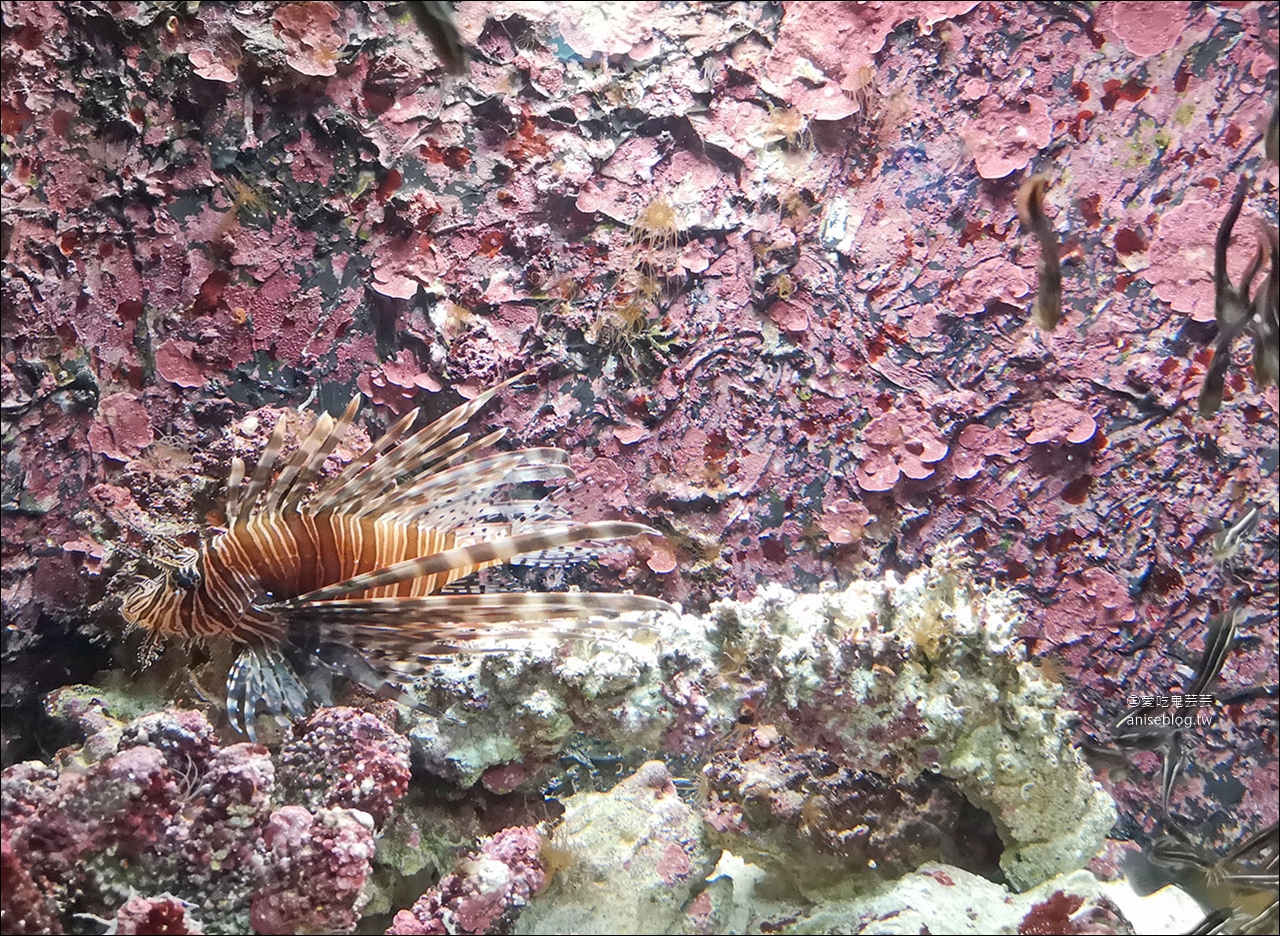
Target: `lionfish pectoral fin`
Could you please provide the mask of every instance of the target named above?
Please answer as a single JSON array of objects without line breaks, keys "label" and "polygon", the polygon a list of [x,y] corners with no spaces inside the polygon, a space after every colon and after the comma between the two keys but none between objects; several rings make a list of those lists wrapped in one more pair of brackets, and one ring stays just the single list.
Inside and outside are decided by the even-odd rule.
[{"label": "lionfish pectoral fin", "polygon": [[256,743],[256,720],[259,704],[263,705],[271,716],[304,717],[311,709],[310,695],[292,666],[277,647],[247,647],[235,660],[227,676],[227,711],[230,724],[234,729]]},{"label": "lionfish pectoral fin", "polygon": [[415,598],[384,598],[311,601],[286,613],[302,627],[309,625],[325,628],[341,625],[384,626],[403,630],[458,627],[584,619],[604,615],[614,616],[631,612],[647,613],[673,610],[673,605],[651,596],[622,593],[570,592],[502,592],[498,593],[437,595]]},{"label": "lionfish pectoral fin", "polygon": [[611,540],[643,535],[662,536],[660,532],[643,524],[611,521],[602,521],[559,529],[527,533],[496,540],[476,543],[393,564],[299,596],[281,604],[285,609],[294,609],[310,603],[362,592],[379,587],[443,573],[459,573],[465,575],[523,554],[558,548],[586,540]]},{"label": "lionfish pectoral fin", "polygon": [[591,636],[635,626],[635,621],[604,620],[600,617],[671,610],[669,603],[643,595],[568,592],[564,593],[514,593],[319,601],[289,612],[295,632],[316,638],[316,657],[326,669],[356,681],[380,696],[450,721],[458,720],[423,703],[413,692],[414,682],[426,674],[427,668],[458,653],[507,653],[515,642],[543,636],[564,639]]}]

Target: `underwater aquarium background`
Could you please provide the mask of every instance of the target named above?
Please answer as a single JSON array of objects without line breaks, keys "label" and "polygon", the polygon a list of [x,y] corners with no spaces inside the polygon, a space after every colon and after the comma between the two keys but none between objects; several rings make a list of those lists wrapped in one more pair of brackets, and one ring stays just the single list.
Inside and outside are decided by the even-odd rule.
[{"label": "underwater aquarium background", "polygon": [[[590,931],[608,908],[583,903],[573,875],[614,860],[604,829],[630,815],[655,847],[628,859],[650,870],[652,920],[614,892],[617,924],[705,932],[867,925],[896,911],[854,902],[929,861],[946,862],[904,906],[957,886],[1025,892],[1083,866],[1104,881],[1177,827],[1206,855],[1221,854],[1277,820],[1277,387],[1255,377],[1255,341],[1276,343],[1261,325],[1223,342],[1215,307],[1215,241],[1236,191],[1245,195],[1224,271],[1264,317],[1277,274],[1277,3],[85,3],[3,3],[2,98],[3,675],[5,931],[136,932],[379,931],[422,932]],[[508,445],[566,449],[578,480],[549,494],[579,521],[632,520],[663,532],[518,584],[636,592],[683,605],[640,637],[592,648],[576,670],[556,648],[456,664],[423,688],[433,705],[467,714],[455,727],[339,684],[338,702],[252,746],[229,729],[222,706],[229,647],[174,643],[148,668],[119,615],[120,597],[164,542],[193,546],[218,526],[233,455],[254,463],[278,419],[338,411],[356,394],[366,405],[335,459],[350,459],[412,407],[433,418],[524,370],[475,420],[473,434],[506,428]],[[971,707],[1052,713],[1020,742],[1062,768],[1094,853],[1025,857],[1042,835],[951,748],[937,749],[926,704],[886,717],[866,700],[930,699],[949,672]],[[1116,723],[1138,699],[1177,694],[1202,674],[1213,620],[1233,620],[1205,725],[1116,744]],[[1064,932],[1087,903],[1105,932],[1123,932],[1123,913],[1059,884],[1015,907],[1034,932]],[[1215,355],[1229,355],[1220,407],[1208,416],[1197,406]],[[1061,317],[1032,314],[1050,286],[1046,247],[1060,258]]]}]

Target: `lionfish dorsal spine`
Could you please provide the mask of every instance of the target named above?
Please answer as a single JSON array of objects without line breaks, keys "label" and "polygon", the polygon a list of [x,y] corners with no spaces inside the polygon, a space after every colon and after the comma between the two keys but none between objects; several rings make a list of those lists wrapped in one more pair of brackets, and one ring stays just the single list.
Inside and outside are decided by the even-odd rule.
[{"label": "lionfish dorsal spine", "polygon": [[400,516],[421,516],[449,501],[465,496],[476,497],[499,486],[572,477],[567,455],[563,450],[551,448],[532,448],[497,454],[430,473],[402,489],[393,488],[359,509],[362,515],[393,513]]},{"label": "lionfish dorsal spine", "polygon": [[255,510],[258,499],[269,483],[277,457],[284,444],[286,425],[286,421],[282,416],[276,423],[267,445],[258,461],[237,511],[237,525],[244,525]]},{"label": "lionfish dorsal spine", "polygon": [[227,483],[226,521],[229,526],[235,525],[239,517],[241,488],[245,473],[245,464],[242,458],[233,456]]},{"label": "lionfish dorsal spine", "polygon": [[335,422],[326,415],[328,422],[327,432],[322,432],[322,421],[318,421],[315,429],[306,441],[289,467],[299,466],[290,481],[291,487],[281,503],[284,510],[296,510],[308,491],[309,486],[319,475],[328,457],[345,436],[356,416],[360,405],[360,398],[356,397],[351,400],[340,418]]},{"label": "lionfish dorsal spine", "polygon": [[445,446],[448,452],[454,451],[453,445],[465,444],[465,434],[458,443],[447,439],[486,404],[508,381],[481,394],[474,399],[439,418],[424,428],[363,466],[358,473],[348,479],[341,475],[325,487],[311,503],[312,511],[359,512],[367,498],[380,493],[393,484],[399,475],[419,472],[438,459],[433,451],[439,446]]}]

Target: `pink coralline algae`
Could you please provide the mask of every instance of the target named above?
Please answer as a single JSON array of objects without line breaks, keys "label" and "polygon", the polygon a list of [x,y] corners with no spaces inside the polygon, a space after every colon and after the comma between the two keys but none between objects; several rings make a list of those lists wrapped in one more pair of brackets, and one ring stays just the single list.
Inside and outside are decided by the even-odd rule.
[{"label": "pink coralline algae", "polygon": [[1122,41],[1128,50],[1138,56],[1151,56],[1167,52],[1175,46],[1185,28],[1190,4],[1183,2],[1142,2],[1109,2],[1100,5],[1099,18],[1103,28],[1114,32]]},{"label": "pink coralline algae", "polygon": [[288,3],[277,10],[271,20],[285,46],[287,63],[302,74],[322,77],[336,74],[338,54],[344,43],[343,37],[332,27],[339,17],[339,11],[329,2]]},{"label": "pink coralline algae", "polygon": [[1047,443],[1059,445],[1066,443],[1078,445],[1087,442],[1094,437],[1097,430],[1097,423],[1082,406],[1067,401],[1054,399],[1034,403],[1031,412],[1032,430],[1026,437],[1027,442],[1034,445]]},{"label": "pink coralline algae", "polygon": [[34,881],[26,863],[16,854],[7,831],[0,840],[0,868],[3,884],[0,888],[0,930],[13,936],[35,936],[39,934],[61,934],[63,930],[55,910],[54,903]]},{"label": "pink coralline algae", "polygon": [[420,897],[410,910],[400,910],[388,932],[397,936],[423,936],[454,933],[479,934],[506,930],[518,913],[546,883],[545,868],[539,856],[543,838],[534,828],[512,826],[484,841],[479,850],[461,861],[453,872],[445,876],[438,885]]},{"label": "pink coralline algae", "polygon": [[[1198,322],[1214,322],[1213,259],[1214,245],[1221,219],[1229,200],[1229,190],[1216,198],[1205,198],[1192,194],[1160,215],[1156,234],[1150,245],[1148,267],[1140,275],[1151,284],[1153,294],[1165,302],[1176,312],[1185,313]],[[1254,253],[1247,245],[1253,239],[1251,224],[1243,222],[1237,225],[1236,248],[1228,252],[1228,274],[1233,282],[1239,282]],[[1243,219],[1248,220],[1248,208]]]},{"label": "pink coralline algae", "polygon": [[1101,568],[1089,568],[1065,581],[1061,599],[1056,604],[1037,615],[1035,634],[1055,646],[1064,646],[1086,638],[1091,634],[1114,631],[1135,621],[1136,613],[1126,586],[1111,573]]},{"label": "pink coralline algae", "polygon": [[437,393],[441,388],[441,384],[417,364],[412,352],[402,350],[393,361],[389,361],[376,371],[361,374],[356,381],[358,387],[365,396],[376,403],[390,408],[393,413],[401,414],[413,408],[422,389]]},{"label": "pink coralline algae", "polygon": [[[171,710],[147,715],[123,725],[106,715],[100,704],[82,705],[69,693],[56,703],[64,718],[77,720],[90,735],[82,747],[63,751],[61,770],[33,763],[16,764],[3,772],[4,911],[6,932],[23,932],[16,919],[43,920],[35,931],[57,932],[73,910],[121,920],[119,932],[245,931],[250,922],[262,933],[348,932],[358,923],[373,857],[373,820],[365,808],[383,816],[407,785],[407,744],[371,716],[345,709],[318,712],[295,737],[283,758],[289,787],[278,786],[268,749],[252,744],[220,745],[210,723],[197,711]],[[345,773],[331,777],[313,758],[329,752]],[[121,906],[119,894],[131,886],[139,898]],[[357,808],[298,805],[352,802]]]},{"label": "pink coralline algae", "polygon": [[151,898],[136,896],[125,903],[116,914],[115,923],[117,936],[199,936],[205,932],[202,926],[190,917],[188,905],[174,897],[166,896]]},{"label": "pink coralline algae", "polygon": [[293,737],[282,747],[279,779],[283,790],[299,795],[301,801],[310,806],[342,806],[366,811],[381,826],[395,804],[407,791],[410,778],[409,743],[374,715],[345,707],[323,708],[293,727]]},{"label": "pink coralline algae", "polygon": [[1005,429],[998,427],[994,428],[979,424],[970,424],[961,431],[953,448],[950,464],[957,479],[966,480],[973,478],[981,472],[989,459],[996,458],[1009,459],[1022,446]]},{"label": "pink coralline algae", "polygon": [[973,156],[978,174],[985,179],[999,179],[1025,167],[1051,141],[1053,125],[1046,101],[1038,95],[1030,94],[1022,100],[1007,102],[990,95],[981,100],[977,117],[967,122],[959,132]]},{"label": "pink coralline algae", "polygon": [[934,471],[933,465],[947,456],[948,447],[928,415],[917,410],[903,409],[891,411],[875,418],[864,427],[860,435],[862,451],[856,473],[858,484],[866,491],[874,492],[891,490],[902,476],[918,480],[930,477]]},{"label": "pink coralline algae", "polygon": [[347,932],[354,930],[367,899],[363,888],[370,872],[374,846],[372,825],[367,814],[342,808],[324,809],[314,813],[301,806],[286,806],[272,814],[262,837],[269,868],[267,885],[253,896],[249,920],[257,931],[264,934]]},{"label": "pink coralline algae", "polygon": [[131,393],[117,393],[103,399],[99,405],[98,419],[88,432],[88,441],[92,450],[120,462],[127,462],[138,455],[154,441],[155,436],[149,423],[145,406]]},{"label": "pink coralline algae", "polygon": [[931,2],[922,3],[815,4],[799,3],[787,7],[778,39],[770,53],[764,75],[763,85],[811,118],[836,121],[859,112],[860,106],[856,94],[867,86],[877,55],[891,32],[903,23],[919,18],[921,33],[928,33],[934,25],[946,19],[963,15],[978,4],[971,2]]},{"label": "pink coralline algae", "polygon": [[861,538],[865,528],[872,520],[871,515],[861,503],[844,498],[837,498],[832,501],[824,504],[822,517],[818,522],[832,544],[839,545],[849,544]]}]

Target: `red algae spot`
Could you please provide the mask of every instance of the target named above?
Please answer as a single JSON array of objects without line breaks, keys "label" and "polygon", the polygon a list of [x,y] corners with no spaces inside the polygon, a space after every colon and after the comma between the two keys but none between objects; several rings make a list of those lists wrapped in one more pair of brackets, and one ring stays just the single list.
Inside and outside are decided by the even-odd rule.
[{"label": "red algae spot", "polygon": [[31,111],[16,97],[0,104],[0,132],[7,136],[16,136],[20,134],[33,116]]},{"label": "red algae spot", "polygon": [[944,872],[940,871],[935,871],[929,872],[929,876],[933,877],[938,882],[948,887],[955,886],[955,884],[952,878]]},{"label": "red algae spot", "polygon": [[1094,479],[1091,475],[1084,475],[1069,483],[1064,489],[1061,496],[1066,502],[1076,505],[1082,504],[1087,498],[1089,493],[1092,488]]},{"label": "red algae spot", "polygon": [[538,131],[528,106],[525,104],[518,119],[518,126],[515,136],[506,143],[505,152],[507,157],[517,162],[524,162],[533,157],[545,155],[550,152],[550,146],[545,136]]},{"label": "red algae spot", "polygon": [[402,184],[403,180],[402,174],[397,169],[393,169],[388,172],[386,176],[379,185],[377,191],[378,202],[385,203],[398,191]]},{"label": "red algae spot", "polygon": [[1052,934],[1074,934],[1081,931],[1071,917],[1083,904],[1083,898],[1077,895],[1066,896],[1060,889],[1046,900],[1034,905],[1020,924],[1018,931],[1021,936],[1052,936]]},{"label": "red algae spot", "polygon": [[690,859],[685,849],[675,842],[671,842],[667,846],[662,858],[656,866],[655,870],[664,883],[671,885],[689,875],[691,868]]},{"label": "red algae spot", "polygon": [[39,48],[43,41],[43,34],[41,30],[31,25],[27,25],[18,30],[14,35],[14,39],[20,47],[27,51],[33,51]]},{"label": "red algae spot", "polygon": [[1180,94],[1186,91],[1189,84],[1190,75],[1190,71],[1185,61],[1178,66],[1174,76],[1173,83],[1175,91]]},{"label": "red algae spot", "polygon": [[1138,231],[1127,228],[1123,228],[1117,231],[1115,238],[1115,248],[1118,254],[1126,255],[1146,252],[1149,247],[1149,242]]},{"label": "red algae spot", "polygon": [[477,251],[480,255],[489,258],[495,257],[501,250],[505,243],[505,235],[499,230],[489,230],[480,235]]},{"label": "red algae spot", "polygon": [[1091,93],[1088,84],[1083,81],[1075,81],[1070,88],[1071,92],[1077,101],[1083,102],[1089,100]]},{"label": "red algae spot", "polygon": [[1081,214],[1090,228],[1099,227],[1102,217],[1100,209],[1101,194],[1095,193],[1089,196],[1078,199],[1077,205]]},{"label": "red algae spot", "polygon": [[1078,142],[1082,142],[1085,138],[1085,124],[1096,116],[1092,110],[1085,109],[1078,112],[1067,124],[1067,126],[1073,136]]},{"label": "red algae spot", "polygon": [[450,146],[445,149],[443,163],[450,168],[460,170],[466,166],[471,161],[471,153],[466,147],[460,146]]},{"label": "red algae spot", "polygon": [[1145,97],[1152,89],[1142,84],[1136,78],[1132,77],[1122,83],[1117,79],[1109,79],[1104,82],[1104,93],[1101,100],[1104,111],[1113,111],[1120,100],[1133,103]]},{"label": "red algae spot", "polygon": [[502,765],[492,768],[484,773],[481,779],[482,785],[491,792],[500,795],[506,795],[518,789],[528,778],[529,774],[527,769],[521,761]]}]

